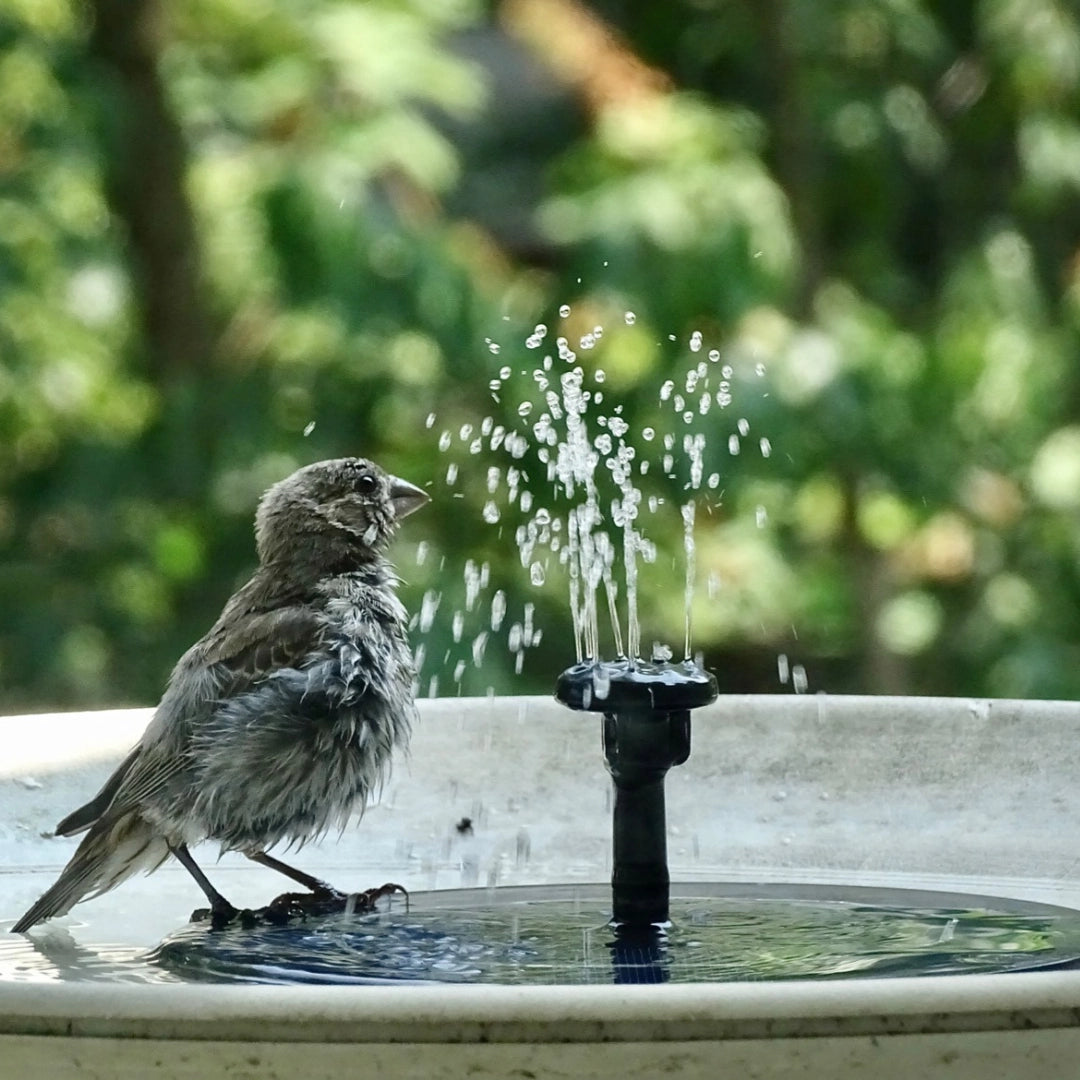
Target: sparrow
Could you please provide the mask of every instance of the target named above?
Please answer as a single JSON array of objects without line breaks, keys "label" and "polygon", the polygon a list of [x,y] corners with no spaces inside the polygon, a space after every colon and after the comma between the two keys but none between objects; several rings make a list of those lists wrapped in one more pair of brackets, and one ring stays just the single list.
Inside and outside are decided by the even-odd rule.
[{"label": "sparrow", "polygon": [[310,464],[270,488],[260,500],[254,524],[259,565],[251,579],[230,598],[215,625],[180,658],[145,733],[94,798],[58,823],[56,835],[86,834],[57,880],[11,928],[18,933],[110,890],[137,871],[154,871],[172,855],[189,871],[209,901],[212,925],[222,926],[240,913],[210,882],[189,853],[191,844],[210,839],[292,879],[319,897],[342,896],[324,882],[267,854],[278,843],[302,844],[347,821],[384,779],[394,751],[406,745],[414,716],[412,652],[407,641],[407,612],[395,593],[399,581],[384,554],[400,520],[429,501],[424,491],[381,470],[369,460],[349,457]]}]

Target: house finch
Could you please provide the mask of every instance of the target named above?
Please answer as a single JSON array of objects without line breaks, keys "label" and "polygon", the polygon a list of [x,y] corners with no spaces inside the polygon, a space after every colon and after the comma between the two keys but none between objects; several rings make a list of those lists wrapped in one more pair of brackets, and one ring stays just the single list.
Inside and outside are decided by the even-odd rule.
[{"label": "house finch", "polygon": [[213,628],[181,657],[145,734],[93,799],[58,823],[57,835],[86,834],[57,881],[13,926],[15,933],[70,910],[81,898],[109,891],[137,870],[154,870],[172,854],[189,870],[207,897],[213,922],[219,926],[239,913],[206,879],[187,846],[208,838],[286,875],[321,897],[339,895],[325,883],[266,854],[278,841],[305,842],[344,822],[380,783],[395,747],[406,744],[414,711],[412,692],[413,667],[406,632],[406,611],[394,592],[398,581],[384,553],[399,520],[427,502],[427,494],[361,458],[345,458],[308,465],[267,490],[259,505],[255,525],[259,565],[253,577],[231,597]]}]

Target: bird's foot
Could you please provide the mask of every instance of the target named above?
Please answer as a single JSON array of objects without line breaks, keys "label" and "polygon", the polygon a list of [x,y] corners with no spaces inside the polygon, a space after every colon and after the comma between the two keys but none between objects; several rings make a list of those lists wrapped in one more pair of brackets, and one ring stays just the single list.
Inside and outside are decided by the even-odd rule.
[{"label": "bird's foot", "polygon": [[382,886],[357,893],[347,894],[328,886],[311,892],[281,894],[265,907],[255,912],[256,917],[268,923],[279,925],[294,919],[302,919],[337,914],[366,914],[376,911],[377,900],[401,892],[408,899],[408,892],[400,885],[389,883]]},{"label": "bird's foot", "polygon": [[220,930],[236,924],[247,930],[259,925],[284,925],[292,921],[337,914],[358,915],[368,914],[375,911],[378,900],[398,893],[403,894],[408,908],[408,891],[396,883],[388,883],[381,886],[360,892],[347,894],[327,885],[310,892],[292,892],[281,894],[264,907],[256,909],[238,909],[227,903],[199,909],[192,913],[190,922],[209,922],[210,930]]},{"label": "bird's foot", "polygon": [[386,883],[380,886],[359,893],[351,894],[347,897],[346,913],[358,912],[362,913],[375,910],[377,900],[399,893],[404,896],[406,908],[408,911],[409,899],[409,892],[402,886],[395,883]]},{"label": "bird's foot", "polygon": [[211,930],[221,930],[235,923],[246,929],[250,929],[258,923],[257,913],[249,909],[237,909],[226,901],[207,908],[200,908],[192,912],[189,921],[193,923],[202,922],[208,922]]}]

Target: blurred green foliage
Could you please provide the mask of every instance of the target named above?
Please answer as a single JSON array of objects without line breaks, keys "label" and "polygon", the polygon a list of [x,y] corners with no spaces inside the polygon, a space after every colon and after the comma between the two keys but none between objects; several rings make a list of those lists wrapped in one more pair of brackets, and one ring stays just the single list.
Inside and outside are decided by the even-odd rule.
[{"label": "blurred green foliage", "polygon": [[[604,335],[577,358],[635,432],[679,422],[658,390],[701,362],[730,366],[731,403],[693,421],[708,436],[703,469],[721,479],[698,503],[695,641],[727,690],[781,691],[777,659],[806,668],[810,690],[1076,697],[1080,682],[1080,11],[1060,0],[684,0],[643,6],[604,0],[304,0],[136,0],[0,0],[0,707],[9,710],[155,701],[175,658],[207,627],[252,563],[251,517],[260,491],[300,463],[358,452],[433,490],[433,505],[408,523],[396,553],[409,609],[424,611],[422,692],[547,692],[573,653],[565,580],[554,571],[536,585],[519,559],[509,512],[486,524],[487,468],[521,467],[537,506],[552,495],[534,446],[516,463],[490,445],[492,430],[529,431],[518,410],[556,336]],[[641,484],[663,502],[645,526],[660,551],[640,595],[644,639],[683,640],[682,525],[674,506],[688,466],[676,446],[676,484],[652,472]],[[177,329],[206,328],[200,356],[178,352]],[[120,10],[132,36],[121,46],[98,31]],[[158,142],[175,148],[181,175],[162,180]],[[147,86],[160,93],[163,118],[147,124]],[[515,675],[520,639],[543,630]],[[539,323],[551,328],[540,349],[525,344]],[[492,631],[491,602],[508,612]]]}]

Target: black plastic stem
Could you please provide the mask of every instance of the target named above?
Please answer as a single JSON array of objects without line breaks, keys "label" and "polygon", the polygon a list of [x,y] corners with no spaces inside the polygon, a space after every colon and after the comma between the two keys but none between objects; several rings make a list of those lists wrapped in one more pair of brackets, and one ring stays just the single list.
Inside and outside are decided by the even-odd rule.
[{"label": "black plastic stem", "polygon": [[714,677],[689,662],[678,664],[623,661],[579,664],[560,675],[555,697],[573,709],[604,713],[603,739],[606,762],[614,782],[612,899],[614,924],[621,927],[644,927],[667,923],[669,916],[670,879],[667,862],[664,778],[670,767],[686,762],[690,752],[690,709],[713,702],[718,694]]}]

